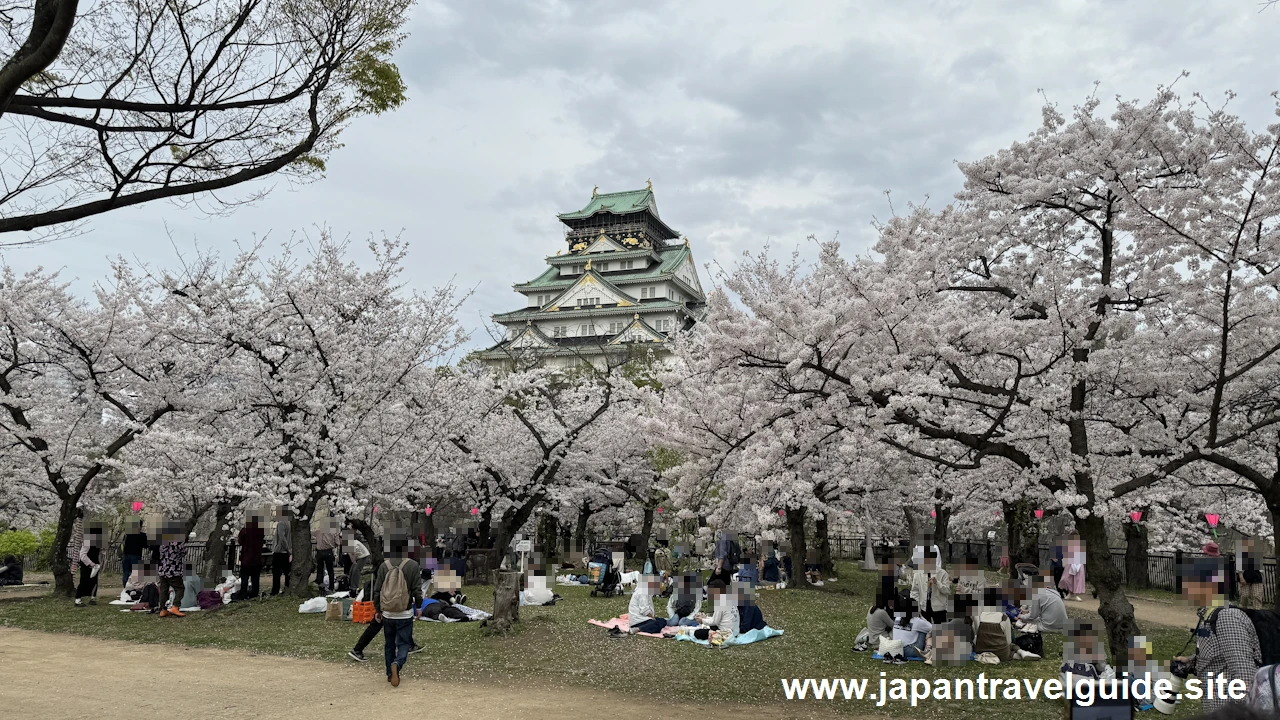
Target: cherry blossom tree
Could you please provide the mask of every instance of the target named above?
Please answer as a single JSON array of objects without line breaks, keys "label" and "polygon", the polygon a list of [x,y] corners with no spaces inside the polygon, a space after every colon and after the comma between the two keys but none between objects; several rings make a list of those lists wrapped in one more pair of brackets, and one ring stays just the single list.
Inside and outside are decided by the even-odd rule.
[{"label": "cherry blossom tree", "polygon": [[114,264],[112,277],[94,287],[95,303],[75,298],[56,274],[38,270],[20,275],[7,266],[0,270],[0,424],[8,457],[19,456],[14,484],[30,499],[52,499],[57,506],[57,526],[51,560],[56,593],[70,597],[74,583],[66,552],[81,499],[92,493],[125,448],[173,412],[193,408],[208,377],[212,354],[189,347],[172,332],[172,304],[123,264]]},{"label": "cherry blossom tree", "polygon": [[[396,240],[369,243],[373,266],[366,270],[349,258],[347,245],[325,235],[301,258],[301,245],[292,242],[278,257],[265,258],[258,247],[249,249],[222,266],[215,255],[202,255],[178,273],[165,277],[164,286],[183,303],[190,342],[218,347],[229,355],[217,372],[233,396],[237,428],[255,440],[236,444],[259,448],[251,478],[262,498],[289,506],[295,513],[291,539],[295,549],[311,547],[310,521],[322,499],[339,513],[358,515],[371,489],[403,467],[386,467],[370,447],[386,441],[387,423],[404,423],[399,409],[412,399],[410,377],[445,359],[466,338],[454,320],[459,300],[450,286],[424,294],[406,292],[400,283],[407,243]],[[307,594],[313,559],[304,549],[295,555],[290,586],[296,594]]]},{"label": "cherry blossom tree", "polygon": [[[1107,548],[1107,502],[1153,485],[1178,482],[1182,470],[1231,451],[1243,452],[1276,421],[1264,389],[1273,373],[1274,286],[1268,286],[1274,254],[1273,131],[1251,137],[1224,114],[1202,118],[1163,89],[1151,103],[1119,102],[1110,119],[1098,117],[1096,99],[1078,107],[1069,121],[1048,106],[1044,126],[1029,138],[976,163],[960,164],[966,181],[954,204],[938,211],[918,208],[881,226],[880,259],[845,260],[835,243],[824,243],[813,271],[750,256],[722,282],[741,301],[741,310],[712,302],[712,316],[702,327],[709,364],[758,392],[783,396],[763,403],[770,427],[793,412],[813,415],[798,427],[810,434],[829,426],[864,431],[902,452],[941,465],[963,483],[966,471],[1004,462],[1057,501],[1091,548]],[[1119,653],[1137,627],[1108,552],[1089,553],[1089,576],[1097,586],[1112,648]],[[758,420],[719,443],[730,445],[760,436]],[[1180,385],[1193,369],[1204,377],[1192,387],[1195,403]],[[1239,297],[1239,315],[1209,314],[1219,308]],[[1236,344],[1223,344],[1222,333],[1245,326]],[[1199,312],[1208,334],[1181,319]]]}]

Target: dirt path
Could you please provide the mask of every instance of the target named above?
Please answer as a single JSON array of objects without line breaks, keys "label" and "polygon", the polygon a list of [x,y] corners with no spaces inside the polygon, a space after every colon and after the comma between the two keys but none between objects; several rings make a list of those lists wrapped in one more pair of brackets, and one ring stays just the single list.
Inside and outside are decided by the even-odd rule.
[{"label": "dirt path", "polygon": [[[1196,609],[1183,605],[1159,602],[1131,596],[1129,600],[1134,607],[1136,620],[1140,623],[1150,623],[1175,627],[1195,628],[1197,622]],[[1082,602],[1066,601],[1067,609],[1083,610],[1097,614],[1099,602],[1087,594],[1082,596]]]},{"label": "dirt path", "polygon": [[0,663],[5,681],[0,684],[0,706],[15,711],[12,716],[32,720],[51,720],[72,717],[131,720],[143,717],[258,718],[264,720],[308,718],[373,718],[446,716],[453,720],[493,720],[499,718],[621,717],[630,720],[660,719],[737,720],[744,718],[821,718],[833,715],[806,714],[813,709],[802,705],[770,707],[719,705],[702,706],[664,702],[661,688],[655,688],[650,700],[595,690],[560,690],[516,683],[500,685],[427,683],[412,676],[413,663],[445,661],[422,654],[411,658],[403,684],[394,690],[385,680],[380,660],[361,666],[248,654],[224,650],[130,643],[0,628]]}]

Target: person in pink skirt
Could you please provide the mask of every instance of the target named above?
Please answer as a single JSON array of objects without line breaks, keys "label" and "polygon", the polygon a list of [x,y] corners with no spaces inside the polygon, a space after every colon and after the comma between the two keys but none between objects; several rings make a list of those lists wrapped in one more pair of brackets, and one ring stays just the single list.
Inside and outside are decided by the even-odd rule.
[{"label": "person in pink skirt", "polygon": [[1067,545],[1064,560],[1064,570],[1057,587],[1062,589],[1064,596],[1075,601],[1081,601],[1080,594],[1086,591],[1086,578],[1085,574],[1086,554],[1083,543],[1077,535],[1072,534],[1067,541]]}]

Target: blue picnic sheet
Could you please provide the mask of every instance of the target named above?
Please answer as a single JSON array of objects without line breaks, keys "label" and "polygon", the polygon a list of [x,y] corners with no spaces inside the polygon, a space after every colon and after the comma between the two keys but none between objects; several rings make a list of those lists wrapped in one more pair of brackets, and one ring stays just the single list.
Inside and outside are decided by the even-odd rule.
[{"label": "blue picnic sheet", "polygon": [[[782,635],[784,631],[767,626],[761,629],[752,630],[735,636],[732,640],[725,643],[724,646],[739,645],[745,645]],[[696,639],[691,636],[677,635],[675,639],[679,640],[690,641],[705,646],[710,646],[709,641]]]}]

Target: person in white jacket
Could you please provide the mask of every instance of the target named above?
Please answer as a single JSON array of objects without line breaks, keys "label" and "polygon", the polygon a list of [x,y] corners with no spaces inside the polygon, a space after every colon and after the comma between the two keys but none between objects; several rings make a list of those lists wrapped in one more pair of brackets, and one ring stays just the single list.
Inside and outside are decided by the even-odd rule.
[{"label": "person in white jacket", "polygon": [[938,554],[930,549],[925,552],[922,566],[912,577],[911,596],[921,616],[932,623],[938,624],[946,621],[953,588],[949,575],[940,565]]},{"label": "person in white jacket", "polygon": [[652,633],[661,633],[666,624],[666,620],[656,619],[652,597],[659,592],[658,581],[652,576],[641,576],[638,581],[629,604],[628,617],[629,632],[633,635],[639,632]]}]

